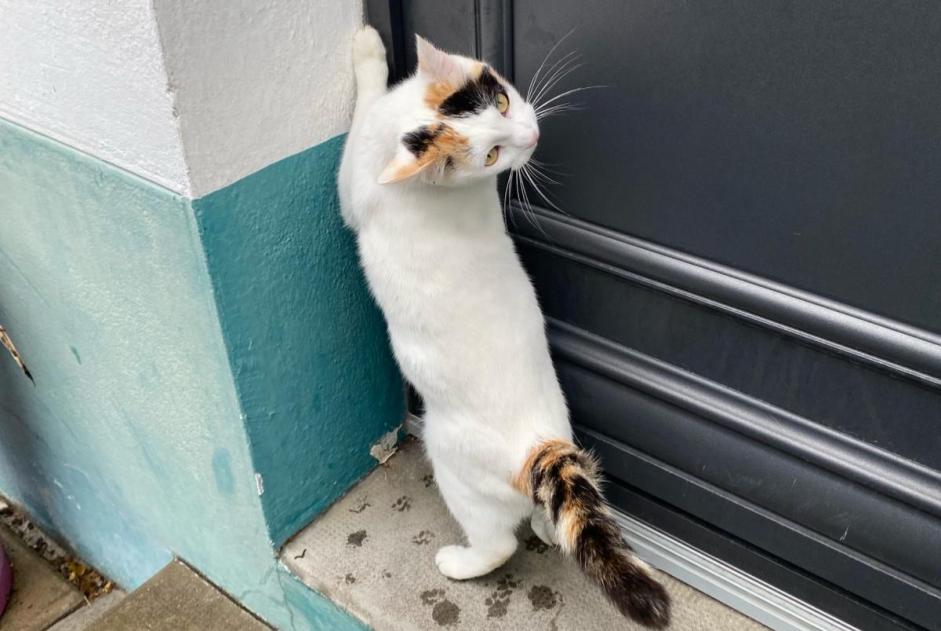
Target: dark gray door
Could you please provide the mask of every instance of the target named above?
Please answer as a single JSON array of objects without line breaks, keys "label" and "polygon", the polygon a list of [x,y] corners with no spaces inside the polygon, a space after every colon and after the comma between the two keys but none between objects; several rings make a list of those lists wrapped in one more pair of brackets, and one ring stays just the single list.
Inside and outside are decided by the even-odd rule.
[{"label": "dark gray door", "polygon": [[417,31],[451,50],[484,56],[524,89],[549,48],[570,32],[558,51],[578,50],[586,64],[558,86],[605,85],[573,96],[586,110],[546,120],[537,157],[569,174],[549,190],[566,214],[538,207],[536,226],[513,207],[511,227],[550,323],[550,339],[580,438],[602,456],[611,484],[608,494],[623,510],[863,628],[941,628],[941,3],[920,1],[614,0],[587,2],[543,0],[435,2],[369,1],[370,18],[384,31],[398,77],[414,65],[412,34]]}]

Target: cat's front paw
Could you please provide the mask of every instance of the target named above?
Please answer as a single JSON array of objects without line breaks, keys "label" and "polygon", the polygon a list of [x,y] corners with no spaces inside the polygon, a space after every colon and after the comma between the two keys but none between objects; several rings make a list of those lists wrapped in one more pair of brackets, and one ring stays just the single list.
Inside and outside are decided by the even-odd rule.
[{"label": "cat's front paw", "polygon": [[385,65],[386,55],[385,49],[379,34],[372,26],[364,26],[355,34],[353,44],[353,58],[354,64],[359,65],[369,60],[376,60]]}]

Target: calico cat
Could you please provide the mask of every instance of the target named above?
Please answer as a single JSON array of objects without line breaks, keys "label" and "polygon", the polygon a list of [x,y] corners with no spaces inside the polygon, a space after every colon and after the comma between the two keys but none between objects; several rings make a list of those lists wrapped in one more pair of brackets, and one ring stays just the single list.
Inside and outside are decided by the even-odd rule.
[{"label": "calico cat", "polygon": [[436,554],[436,565],[444,576],[459,580],[485,575],[505,563],[518,547],[514,529],[527,516],[540,539],[573,556],[623,614],[651,627],[665,627],[669,621],[669,595],[623,540],[601,493],[598,466],[591,456],[574,445],[567,407],[551,362],[543,318],[533,288],[505,229],[496,176],[507,169],[520,169],[531,157],[539,138],[536,112],[514,87],[484,62],[440,51],[420,37],[416,40],[418,67],[415,74],[388,91],[385,51],[377,32],[367,26],[354,37],[353,57],[358,99],[338,178],[342,214],[348,226],[356,232],[360,260],[371,290],[384,313],[397,363],[423,398],[426,409],[423,438],[442,497],[464,531],[468,545],[443,546]]}]

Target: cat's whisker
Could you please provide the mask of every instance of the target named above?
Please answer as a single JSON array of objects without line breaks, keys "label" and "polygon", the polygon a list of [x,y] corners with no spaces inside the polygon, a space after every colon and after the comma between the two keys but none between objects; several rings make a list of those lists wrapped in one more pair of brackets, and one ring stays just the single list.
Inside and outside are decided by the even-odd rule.
[{"label": "cat's whisker", "polygon": [[[512,199],[509,195],[512,182],[514,175],[514,171],[511,170],[508,175],[503,198],[503,209],[504,225],[511,224],[515,227],[516,223],[515,218],[511,210],[510,205]],[[509,217],[509,222],[507,220]]]},{"label": "cat's whisker", "polygon": [[605,88],[609,86],[603,85],[591,85],[587,86],[584,86],[571,89],[561,93],[553,97],[540,105],[540,107],[536,109],[537,116],[540,111],[544,111],[547,106],[556,101],[567,96],[587,90]]},{"label": "cat's whisker", "polygon": [[548,74],[543,84],[535,94],[530,102],[535,106],[538,106],[540,100],[548,94],[550,90],[558,84],[562,80],[576,70],[582,67],[584,63],[578,63],[580,57],[577,51],[572,51],[560,60],[559,64],[552,72]]},{"label": "cat's whisker", "polygon": [[528,164],[531,174],[539,180],[547,185],[553,184],[556,185],[561,185],[561,182],[551,177],[542,171],[541,172],[540,168],[533,164]]},{"label": "cat's whisker", "polygon": [[564,67],[569,63],[575,60],[578,55],[578,50],[572,50],[553,62],[544,72],[535,85],[532,95],[535,100],[547,84],[558,73],[560,69]]},{"label": "cat's whisker", "polygon": [[534,104],[538,104],[540,100],[546,96],[553,87],[570,74],[584,65],[581,61],[581,56],[577,51],[573,51],[560,60],[558,65],[549,73],[545,76],[539,89],[534,93],[532,101]]},{"label": "cat's whisker", "polygon": [[534,158],[532,158],[528,161],[540,167],[547,168],[561,166],[561,163],[554,162],[552,163],[546,162],[542,160]]},{"label": "cat's whisker", "polygon": [[534,85],[538,85],[537,81],[540,74],[553,53],[567,38],[575,32],[575,27],[574,27],[555,43],[546,54],[543,60],[531,79],[527,91],[526,99],[529,103]]},{"label": "cat's whisker", "polygon": [[560,111],[575,110],[584,109],[584,103],[578,102],[561,102],[559,103],[555,103],[537,111],[537,120],[541,117],[551,115]]},{"label": "cat's whisker", "polygon": [[[536,225],[531,217],[526,213],[526,205],[523,199],[523,193],[521,180],[517,171],[514,171],[514,191],[516,196],[517,206],[525,219],[531,224],[535,226]],[[512,199],[512,193],[511,195],[511,201]]]},{"label": "cat's whisker", "polygon": [[[519,177],[517,177],[515,190],[517,205],[522,215],[530,224],[537,228],[539,227],[535,220],[527,211],[529,206],[528,201],[525,197],[526,194]],[[519,172],[518,170],[512,170],[511,172],[516,176],[518,176]]]},{"label": "cat's whisker", "polygon": [[520,179],[520,185],[519,189],[523,199],[523,213],[529,220],[532,225],[542,234],[545,239],[551,240],[540,223],[534,207],[526,190],[525,182],[521,180],[526,177],[525,164],[520,171],[522,175]]},{"label": "cat's whisker", "polygon": [[570,103],[560,103],[552,105],[547,108],[541,109],[539,113],[544,114],[561,110],[574,110],[576,111],[585,109],[584,104],[579,102],[572,102]]},{"label": "cat's whisker", "polygon": [[564,103],[560,104],[554,105],[547,109],[537,113],[537,120],[542,120],[562,113],[580,111],[586,108],[580,104]]},{"label": "cat's whisker", "polygon": [[560,206],[551,199],[548,196],[542,189],[535,180],[532,173],[529,169],[523,168],[523,174],[535,191],[549,207],[563,214],[568,216],[567,212],[563,210]]},{"label": "cat's whisker", "polygon": [[571,173],[566,172],[553,168],[560,165],[557,163],[547,163],[537,159],[531,158],[529,161],[532,165],[544,172],[553,174],[562,177],[566,177],[571,176]]}]

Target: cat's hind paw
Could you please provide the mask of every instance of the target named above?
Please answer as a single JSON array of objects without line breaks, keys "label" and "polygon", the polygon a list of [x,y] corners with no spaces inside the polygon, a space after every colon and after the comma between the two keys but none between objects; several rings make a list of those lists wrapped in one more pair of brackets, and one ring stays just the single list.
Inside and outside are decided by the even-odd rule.
[{"label": "cat's hind paw", "polygon": [[485,575],[504,564],[513,553],[515,545],[504,550],[499,549],[483,550],[479,548],[452,545],[440,548],[436,554],[435,561],[439,571],[446,577],[456,580],[465,580]]},{"label": "cat's hind paw", "polygon": [[491,570],[481,571],[480,565],[472,550],[463,546],[452,545],[440,548],[436,554],[435,561],[438,569],[444,576],[456,580],[464,580],[481,575]]},{"label": "cat's hind paw", "polygon": [[542,542],[551,547],[559,544],[558,542],[554,527],[549,520],[541,506],[538,506],[531,517],[531,527],[534,533]]}]

